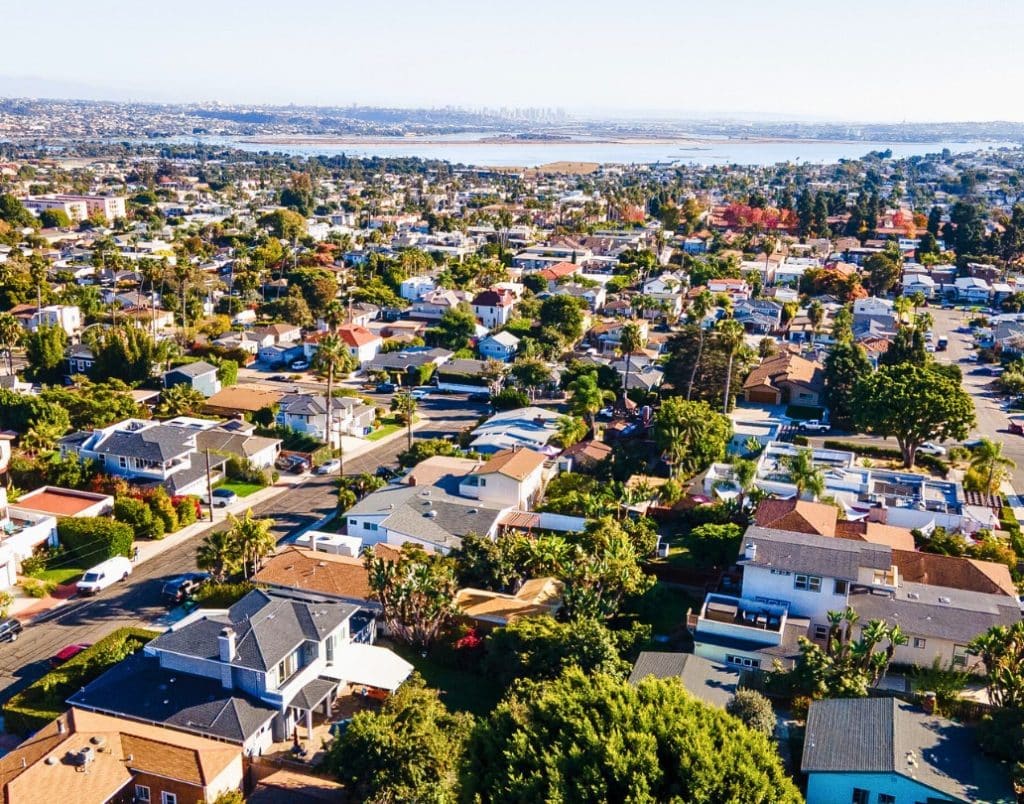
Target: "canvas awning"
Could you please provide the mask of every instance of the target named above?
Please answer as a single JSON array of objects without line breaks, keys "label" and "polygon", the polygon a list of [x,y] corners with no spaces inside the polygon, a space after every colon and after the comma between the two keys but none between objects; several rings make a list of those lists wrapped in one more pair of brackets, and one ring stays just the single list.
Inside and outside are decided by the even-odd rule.
[{"label": "canvas awning", "polygon": [[411,664],[390,650],[363,643],[352,642],[336,648],[334,663],[321,670],[322,675],[352,684],[363,685],[393,692],[406,680],[414,668]]}]

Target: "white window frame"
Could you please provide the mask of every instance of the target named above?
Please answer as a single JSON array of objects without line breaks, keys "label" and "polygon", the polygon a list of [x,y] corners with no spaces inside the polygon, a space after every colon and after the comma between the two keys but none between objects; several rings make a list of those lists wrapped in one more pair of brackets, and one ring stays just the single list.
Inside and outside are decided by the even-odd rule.
[{"label": "white window frame", "polygon": [[913,637],[913,647],[916,649],[922,649],[926,648],[927,642],[925,638]]},{"label": "white window frame", "polygon": [[822,582],[822,578],[818,576],[799,574],[794,575],[794,589],[802,591],[806,591],[820,593]]},{"label": "white window frame", "polygon": [[829,626],[827,625],[818,624],[814,626],[814,633],[816,639],[827,639],[829,631]]},{"label": "white window frame", "polygon": [[177,795],[174,793],[166,791],[161,791],[161,804],[178,804]]},{"label": "white window frame", "polygon": [[134,797],[137,802],[151,802],[151,792],[149,787],[144,785],[136,784],[134,788],[135,790]]},{"label": "white window frame", "polygon": [[844,579],[834,579],[834,595],[847,595],[849,591],[849,582]]}]

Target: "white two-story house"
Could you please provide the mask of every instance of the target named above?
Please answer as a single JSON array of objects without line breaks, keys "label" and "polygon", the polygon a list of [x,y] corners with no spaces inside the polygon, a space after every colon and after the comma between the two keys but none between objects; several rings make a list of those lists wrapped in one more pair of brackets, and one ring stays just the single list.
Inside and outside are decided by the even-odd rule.
[{"label": "white two-story house", "polygon": [[461,496],[529,510],[540,495],[545,479],[546,455],[526,448],[516,448],[497,453],[481,466],[462,479],[458,489]]},{"label": "white two-story house", "polygon": [[[327,397],[322,395],[301,393],[285,395],[280,401],[276,421],[278,425],[311,435],[324,443],[328,443],[327,408]],[[339,446],[341,435],[363,437],[372,430],[375,414],[375,409],[355,397],[337,397],[332,400],[331,413],[330,444],[335,447]]]}]

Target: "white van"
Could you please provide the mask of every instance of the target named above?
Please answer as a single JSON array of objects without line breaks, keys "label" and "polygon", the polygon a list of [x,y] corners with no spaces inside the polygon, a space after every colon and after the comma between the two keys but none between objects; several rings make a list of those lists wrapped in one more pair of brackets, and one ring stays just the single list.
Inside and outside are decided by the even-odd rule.
[{"label": "white van", "polygon": [[91,595],[96,594],[119,580],[125,580],[132,573],[132,563],[127,557],[117,556],[107,560],[85,572],[81,580],[76,585],[79,592],[85,595]]}]

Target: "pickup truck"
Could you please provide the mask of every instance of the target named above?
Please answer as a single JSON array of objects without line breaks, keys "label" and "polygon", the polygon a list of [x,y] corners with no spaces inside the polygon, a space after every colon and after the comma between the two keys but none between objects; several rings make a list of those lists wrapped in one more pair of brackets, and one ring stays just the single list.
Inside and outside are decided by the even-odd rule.
[{"label": "pickup truck", "polygon": [[801,422],[800,429],[815,432],[826,432],[830,430],[830,425],[819,420],[815,419]]}]

